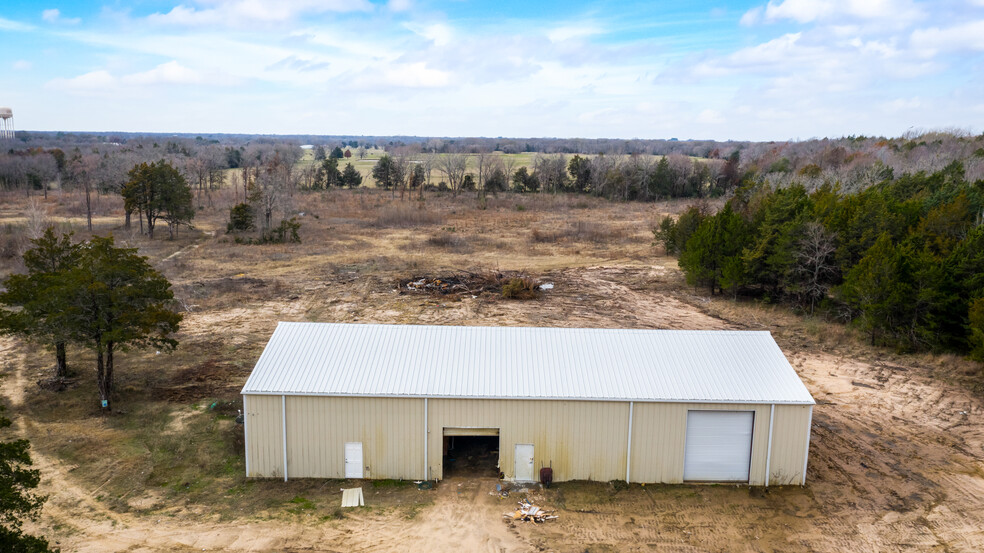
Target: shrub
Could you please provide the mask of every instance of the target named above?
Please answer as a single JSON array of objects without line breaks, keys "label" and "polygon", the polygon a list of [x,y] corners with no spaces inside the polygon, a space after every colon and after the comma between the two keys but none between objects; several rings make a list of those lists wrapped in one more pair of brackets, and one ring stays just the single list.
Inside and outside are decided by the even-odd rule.
[{"label": "shrub", "polygon": [[466,246],[466,240],[459,236],[450,232],[445,231],[428,237],[426,241],[428,245],[438,247],[445,248],[458,249]]},{"label": "shrub", "polygon": [[508,299],[535,299],[539,294],[539,283],[531,277],[525,276],[511,278],[502,288],[502,297]]},{"label": "shrub", "polygon": [[299,243],[301,242],[299,231],[301,224],[294,218],[282,220],[278,226],[264,231],[260,237],[256,238],[243,238],[236,236],[235,242],[241,244],[253,244],[257,245],[268,244]]},{"label": "shrub", "polygon": [[245,203],[238,203],[230,209],[230,220],[227,226],[227,233],[250,231],[254,229],[254,214],[251,206]]}]

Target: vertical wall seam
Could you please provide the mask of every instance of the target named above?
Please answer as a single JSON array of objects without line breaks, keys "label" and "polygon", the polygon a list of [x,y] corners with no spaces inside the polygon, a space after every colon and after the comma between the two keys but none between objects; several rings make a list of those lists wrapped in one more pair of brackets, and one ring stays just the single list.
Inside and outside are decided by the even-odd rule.
[{"label": "vertical wall seam", "polygon": [[770,482],[771,454],[772,450],[774,422],[775,408],[775,404],[770,405],[770,414],[769,429],[765,471],[765,487],[768,487]]},{"label": "vertical wall seam", "polygon": [[631,459],[632,433],[633,419],[634,402],[630,400],[629,405],[628,430],[626,465],[626,478],[625,476],[626,483],[630,483]]},{"label": "vertical wall seam", "polygon": [[806,442],[804,453],[804,457],[802,477],[801,485],[805,486],[809,451],[812,427],[813,406],[811,405],[809,409],[808,423],[807,427]]},{"label": "vertical wall seam", "polygon": [[428,447],[429,438],[428,415],[428,398],[424,397],[424,480],[429,480],[429,470]]},{"label": "vertical wall seam", "polygon": [[247,406],[247,397],[244,393],[243,398],[243,421],[245,466],[246,470],[246,476],[250,478],[250,461],[249,438],[248,428],[247,423],[248,419]]},{"label": "vertical wall seam", "polygon": [[287,450],[287,430],[286,407],[286,395],[282,395],[282,431],[283,463],[284,481],[288,481]]}]

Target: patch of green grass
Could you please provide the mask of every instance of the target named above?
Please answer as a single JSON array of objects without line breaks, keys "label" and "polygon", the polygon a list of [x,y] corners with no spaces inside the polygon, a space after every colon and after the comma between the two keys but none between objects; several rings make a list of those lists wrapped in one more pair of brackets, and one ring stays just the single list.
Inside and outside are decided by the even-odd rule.
[{"label": "patch of green grass", "polygon": [[296,496],[288,502],[294,506],[285,510],[292,514],[300,514],[306,511],[312,511],[316,509],[316,506],[314,502],[302,496]]},{"label": "patch of green grass", "polygon": [[412,483],[410,481],[390,479],[382,479],[380,480],[373,480],[372,483],[373,488],[403,488],[408,486]]}]

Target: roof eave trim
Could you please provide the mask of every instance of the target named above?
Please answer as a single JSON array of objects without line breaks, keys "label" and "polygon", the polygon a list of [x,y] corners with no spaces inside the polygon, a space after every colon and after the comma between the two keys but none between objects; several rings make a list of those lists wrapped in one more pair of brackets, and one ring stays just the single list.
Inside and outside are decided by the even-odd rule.
[{"label": "roof eave trim", "polygon": [[484,400],[515,400],[538,401],[577,401],[657,403],[687,403],[692,404],[705,403],[719,404],[790,405],[815,405],[816,401],[811,398],[809,401],[801,400],[774,400],[706,399],[638,398],[620,397],[616,398],[562,397],[510,396],[476,396],[454,395],[420,395],[398,394],[349,394],[327,393],[272,391],[251,391],[243,389],[241,395],[289,396],[298,397],[374,398],[411,399],[461,399]]}]

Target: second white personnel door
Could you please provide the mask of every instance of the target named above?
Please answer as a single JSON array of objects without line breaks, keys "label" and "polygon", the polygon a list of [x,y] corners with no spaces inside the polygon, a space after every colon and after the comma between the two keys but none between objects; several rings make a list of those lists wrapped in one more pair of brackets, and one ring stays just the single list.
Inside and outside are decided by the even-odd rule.
[{"label": "second white personnel door", "polygon": [[516,444],[514,460],[515,466],[515,480],[520,481],[534,481],[534,448],[533,444]]}]

